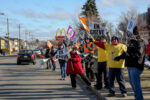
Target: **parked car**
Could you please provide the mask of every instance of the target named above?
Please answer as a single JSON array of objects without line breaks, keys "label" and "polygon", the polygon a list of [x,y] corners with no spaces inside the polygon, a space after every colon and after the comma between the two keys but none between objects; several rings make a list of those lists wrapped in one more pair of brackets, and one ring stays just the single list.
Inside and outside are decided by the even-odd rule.
[{"label": "parked car", "polygon": [[23,62],[33,63],[35,66],[36,62],[36,58],[34,53],[33,50],[23,49],[25,50],[20,50],[17,56],[17,64],[21,64]]},{"label": "parked car", "polygon": [[33,50],[34,53],[38,58],[40,54],[41,56],[41,51],[39,49],[35,49],[36,50]]}]

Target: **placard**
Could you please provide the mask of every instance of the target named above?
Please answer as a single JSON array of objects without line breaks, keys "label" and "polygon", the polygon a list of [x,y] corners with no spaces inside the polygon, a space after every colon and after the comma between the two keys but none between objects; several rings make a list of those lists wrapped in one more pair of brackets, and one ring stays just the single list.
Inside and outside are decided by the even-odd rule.
[{"label": "placard", "polygon": [[131,32],[132,34],[133,32],[133,30],[136,25],[136,21],[131,19],[131,20],[128,21],[127,31]]},{"label": "placard", "polygon": [[65,49],[59,50],[58,50],[54,57],[54,59],[62,59],[63,60],[71,58],[70,57],[70,55],[68,47],[63,48]]}]

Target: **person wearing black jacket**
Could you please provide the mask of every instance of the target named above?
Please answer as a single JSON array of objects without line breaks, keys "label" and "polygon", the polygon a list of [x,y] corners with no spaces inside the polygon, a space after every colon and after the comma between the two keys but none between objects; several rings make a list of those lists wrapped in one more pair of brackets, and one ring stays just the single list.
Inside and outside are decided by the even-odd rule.
[{"label": "person wearing black jacket", "polygon": [[128,70],[128,75],[129,81],[131,85],[134,92],[135,100],[144,100],[142,92],[141,84],[140,79],[140,75],[142,74],[144,67],[144,63],[145,53],[146,49],[144,41],[141,39],[137,28],[136,26],[133,31],[133,33],[134,39],[130,39],[128,45],[126,54],[125,52],[120,56],[115,58],[115,60],[118,60],[126,58],[125,59],[125,65],[127,66]]},{"label": "person wearing black jacket", "polygon": [[85,58],[84,63],[85,61],[85,66],[86,76],[92,81],[94,81],[94,73],[93,68],[94,64],[93,60],[94,50],[94,46],[92,42],[91,43],[88,37],[85,37],[85,44],[83,45],[84,51],[84,53],[87,53],[89,55]]},{"label": "person wearing black jacket", "polygon": [[53,67],[53,71],[55,71],[56,67],[56,62],[54,58],[54,57],[57,52],[58,51],[54,51],[54,47],[52,45],[51,49],[51,53],[50,51],[51,55],[51,60]]},{"label": "person wearing black jacket", "polygon": [[133,31],[133,32],[135,39],[131,39],[129,42],[129,45],[127,49],[126,60],[126,65],[128,68],[128,74],[130,75],[128,75],[130,83],[134,92],[135,98],[135,100],[144,100],[143,97],[141,85],[140,79],[140,75],[142,74],[144,68],[144,64],[145,52],[146,50],[144,41],[140,38],[137,27],[135,27]]},{"label": "person wearing black jacket", "polygon": [[51,69],[51,64],[50,60],[51,54],[50,53],[50,49],[47,47],[45,55],[45,58],[48,58],[47,64],[47,68],[45,69]]}]

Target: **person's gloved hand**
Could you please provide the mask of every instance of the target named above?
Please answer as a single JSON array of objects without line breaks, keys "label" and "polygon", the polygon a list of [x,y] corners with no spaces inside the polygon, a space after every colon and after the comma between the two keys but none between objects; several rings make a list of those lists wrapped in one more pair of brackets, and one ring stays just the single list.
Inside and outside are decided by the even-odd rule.
[{"label": "person's gloved hand", "polygon": [[119,61],[120,60],[120,56],[118,56],[114,58],[115,61]]},{"label": "person's gloved hand", "polygon": [[70,61],[74,62],[73,58],[70,58]]},{"label": "person's gloved hand", "polygon": [[89,38],[89,41],[91,42],[95,41],[91,38]]}]

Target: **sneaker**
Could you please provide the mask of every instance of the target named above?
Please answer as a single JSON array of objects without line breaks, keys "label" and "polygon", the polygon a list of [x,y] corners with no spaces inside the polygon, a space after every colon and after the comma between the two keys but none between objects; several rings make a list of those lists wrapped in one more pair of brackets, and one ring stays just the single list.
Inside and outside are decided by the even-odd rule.
[{"label": "sneaker", "polygon": [[93,87],[90,85],[85,88],[90,89]]},{"label": "sneaker", "polygon": [[110,88],[107,86],[105,86],[104,89],[107,90]]},{"label": "sneaker", "polygon": [[65,80],[65,78],[62,79]]},{"label": "sneaker", "polygon": [[92,82],[93,82],[96,80],[94,79],[89,80]]},{"label": "sneaker", "polygon": [[127,93],[122,93],[121,97],[122,96],[123,97],[127,97]]},{"label": "sneaker", "polygon": [[109,97],[114,97],[115,95],[115,93],[110,93],[106,96]]}]

